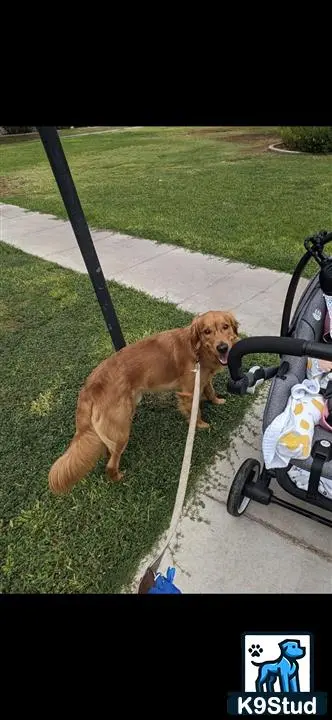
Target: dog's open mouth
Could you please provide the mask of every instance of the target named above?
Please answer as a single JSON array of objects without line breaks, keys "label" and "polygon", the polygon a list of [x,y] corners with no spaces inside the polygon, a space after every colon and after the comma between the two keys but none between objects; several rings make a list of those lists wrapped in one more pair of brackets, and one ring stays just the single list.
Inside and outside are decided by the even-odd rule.
[{"label": "dog's open mouth", "polygon": [[225,352],[221,353],[219,353],[219,362],[223,365],[227,365],[229,353],[229,349],[228,348]]}]

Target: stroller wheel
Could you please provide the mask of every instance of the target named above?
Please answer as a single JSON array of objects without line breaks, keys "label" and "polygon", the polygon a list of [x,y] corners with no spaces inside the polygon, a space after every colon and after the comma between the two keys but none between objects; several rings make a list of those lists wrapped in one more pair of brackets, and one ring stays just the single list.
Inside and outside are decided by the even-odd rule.
[{"label": "stroller wheel", "polygon": [[228,495],[227,504],[227,511],[233,516],[239,516],[244,513],[251,499],[245,496],[245,489],[246,483],[250,481],[253,482],[257,481],[260,475],[260,464],[257,460],[249,458],[241,465],[235,476]]}]

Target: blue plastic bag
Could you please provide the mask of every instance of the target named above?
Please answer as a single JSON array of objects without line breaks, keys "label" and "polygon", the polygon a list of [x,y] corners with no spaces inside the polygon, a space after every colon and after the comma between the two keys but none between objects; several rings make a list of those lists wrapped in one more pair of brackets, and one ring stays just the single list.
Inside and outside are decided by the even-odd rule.
[{"label": "blue plastic bag", "polygon": [[182,594],[180,590],[173,584],[173,580],[175,575],[175,568],[169,567],[166,574],[166,577],[160,574],[156,575],[155,581],[153,587],[148,590],[148,594]]}]

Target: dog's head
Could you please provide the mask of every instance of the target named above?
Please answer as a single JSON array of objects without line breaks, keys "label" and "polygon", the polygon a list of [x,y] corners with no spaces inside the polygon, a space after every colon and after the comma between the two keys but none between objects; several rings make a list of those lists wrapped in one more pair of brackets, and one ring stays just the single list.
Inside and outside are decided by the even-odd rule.
[{"label": "dog's head", "polygon": [[210,364],[220,365],[227,365],[228,355],[231,348],[238,339],[238,323],[233,314],[227,311],[209,311],[194,318],[191,325],[191,340],[194,351],[201,360],[205,358]]},{"label": "dog's head", "polygon": [[283,655],[287,658],[291,660],[292,659],[296,659],[304,657],[306,652],[306,648],[300,646],[300,642],[297,640],[291,640],[287,639],[280,643],[279,642],[279,646]]}]

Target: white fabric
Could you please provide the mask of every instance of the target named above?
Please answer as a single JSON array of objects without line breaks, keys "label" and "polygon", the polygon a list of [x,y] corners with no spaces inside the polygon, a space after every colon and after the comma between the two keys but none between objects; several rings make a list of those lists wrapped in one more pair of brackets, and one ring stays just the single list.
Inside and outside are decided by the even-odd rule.
[{"label": "white fabric", "polygon": [[330,370],[332,364],[327,361],[321,360],[314,358],[308,358],[306,371],[306,375],[308,379],[318,379],[319,383],[321,389],[326,389],[328,383],[332,378],[332,373]]},{"label": "white fabric", "polygon": [[[262,448],[266,469],[287,467],[291,459],[305,460],[310,456],[315,426],[320,422],[324,405],[324,399],[321,392],[325,390],[329,381],[332,380],[332,363],[323,360],[308,358],[306,372],[306,378],[303,382],[293,386],[287,405],[283,413],[279,414],[265,431],[263,437]],[[330,320],[330,334],[332,338],[332,296],[324,295],[327,310]]]},{"label": "white fabric", "polygon": [[319,379],[305,379],[303,383],[295,384],[291,390],[291,394],[284,412],[278,415],[266,429],[263,438],[262,447],[265,465],[267,469],[274,468],[283,468],[287,467],[291,459],[304,460],[310,456],[315,425],[319,423],[324,405],[323,396],[319,393],[320,387]]},{"label": "white fabric", "polygon": [[[298,488],[303,490],[307,490],[309,481],[310,473],[309,471],[294,466],[288,471],[288,475]],[[332,480],[327,478],[321,477],[319,483],[318,489],[321,494],[328,499],[332,499]]]}]

